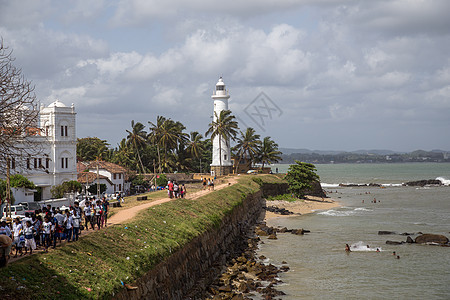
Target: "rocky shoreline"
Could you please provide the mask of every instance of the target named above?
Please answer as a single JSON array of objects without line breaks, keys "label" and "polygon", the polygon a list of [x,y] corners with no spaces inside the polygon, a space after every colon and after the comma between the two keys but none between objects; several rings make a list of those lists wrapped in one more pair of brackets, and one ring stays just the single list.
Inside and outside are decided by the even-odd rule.
[{"label": "rocky shoreline", "polygon": [[267,226],[265,222],[261,222],[254,226],[247,235],[247,245],[240,255],[233,258],[227,265],[223,267],[222,271],[204,291],[204,298],[216,300],[227,299],[239,300],[240,299],[254,299],[254,297],[258,297],[262,299],[279,299],[278,296],[285,295],[285,293],[276,289],[276,285],[283,282],[277,277],[280,273],[290,271],[287,262],[283,261],[281,266],[277,266],[265,263],[266,257],[262,256],[257,257],[258,244],[263,242],[259,237],[266,236],[270,239],[277,239],[277,233],[289,233],[299,235],[311,232],[309,230],[301,229],[276,228]]}]

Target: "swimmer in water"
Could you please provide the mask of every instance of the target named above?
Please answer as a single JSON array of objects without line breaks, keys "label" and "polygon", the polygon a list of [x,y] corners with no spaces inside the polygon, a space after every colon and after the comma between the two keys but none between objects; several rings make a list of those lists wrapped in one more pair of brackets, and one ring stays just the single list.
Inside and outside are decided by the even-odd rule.
[{"label": "swimmer in water", "polygon": [[393,253],[394,257],[396,254],[396,252],[394,250]]},{"label": "swimmer in water", "polygon": [[396,259],[400,259],[400,256],[398,255],[397,254]]},{"label": "swimmer in water", "polygon": [[376,252],[380,252],[379,247],[378,249],[377,247]]},{"label": "swimmer in water", "polygon": [[351,252],[350,246],[347,244],[345,246],[345,251],[347,252]]}]

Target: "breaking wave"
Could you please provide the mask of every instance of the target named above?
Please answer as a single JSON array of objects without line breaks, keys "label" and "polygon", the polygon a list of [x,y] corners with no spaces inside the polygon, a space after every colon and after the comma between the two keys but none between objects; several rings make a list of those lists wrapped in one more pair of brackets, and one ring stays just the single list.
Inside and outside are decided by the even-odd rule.
[{"label": "breaking wave", "polygon": [[366,243],[360,241],[358,242],[353,244],[352,243],[350,247],[351,251],[368,252],[376,252],[378,248],[379,251],[383,251],[381,247],[371,246]]},{"label": "breaking wave", "polygon": [[450,179],[447,179],[443,177],[438,177],[435,179],[441,181],[443,185],[449,186],[450,184]]},{"label": "breaking wave", "polygon": [[355,208],[342,207],[336,210],[332,209],[324,211],[318,212],[319,215],[329,216],[336,217],[346,217],[355,215],[362,212],[372,211],[373,210],[361,207]]}]

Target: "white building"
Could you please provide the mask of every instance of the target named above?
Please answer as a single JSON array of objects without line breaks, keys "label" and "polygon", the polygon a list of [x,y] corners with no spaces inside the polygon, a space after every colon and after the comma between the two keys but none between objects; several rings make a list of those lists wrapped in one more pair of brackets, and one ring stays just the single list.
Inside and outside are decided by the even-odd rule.
[{"label": "white building", "polygon": [[[212,175],[226,175],[232,172],[233,164],[231,160],[230,139],[226,140],[222,137],[215,136],[213,140],[213,147],[212,156],[211,171]],[[228,100],[230,96],[223,81],[222,77],[220,77],[217,83],[214,91],[212,96],[211,96],[214,101],[214,105],[213,120],[217,122],[217,117],[220,116],[220,112],[224,110],[228,110]]]},{"label": "white building", "polygon": [[[14,163],[11,169],[11,174],[20,174],[26,177],[38,187],[42,189],[41,198],[35,200],[47,199],[51,198],[51,194],[50,190],[52,186],[61,184],[66,181],[77,180],[76,159],[76,112],[73,104],[69,108],[61,102],[57,100],[46,107],[42,105],[40,108],[40,116],[38,128],[35,135],[27,137],[37,146],[39,154],[34,156],[14,158]],[[20,198],[21,193],[17,192],[15,196],[17,202],[30,200]]]},{"label": "white building", "polygon": [[[106,193],[108,194],[112,194],[116,192],[125,192],[129,190],[130,186],[127,176],[127,170],[123,167],[113,163],[104,161],[94,161],[90,162],[77,163],[79,164],[78,170],[79,172],[78,180],[81,184],[88,185],[95,184],[97,179],[97,171],[99,175],[99,180],[100,184],[105,183],[107,188]],[[88,170],[88,172],[81,173],[81,169]]]}]

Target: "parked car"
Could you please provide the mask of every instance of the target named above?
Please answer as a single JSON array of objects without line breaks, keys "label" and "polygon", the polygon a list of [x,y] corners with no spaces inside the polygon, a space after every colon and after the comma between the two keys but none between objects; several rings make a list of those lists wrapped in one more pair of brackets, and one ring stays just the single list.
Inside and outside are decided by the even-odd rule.
[{"label": "parked car", "polygon": [[19,205],[21,205],[25,208],[25,212],[34,213],[39,210],[41,209],[41,207],[38,203],[32,202],[20,202]]},{"label": "parked car", "polygon": [[[12,205],[11,208],[11,216],[12,218],[19,217],[22,219],[24,217],[25,213],[25,208],[21,205]],[[8,212],[6,204],[3,208],[2,217],[7,217]]]}]

